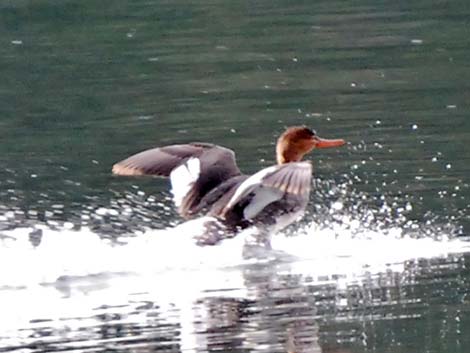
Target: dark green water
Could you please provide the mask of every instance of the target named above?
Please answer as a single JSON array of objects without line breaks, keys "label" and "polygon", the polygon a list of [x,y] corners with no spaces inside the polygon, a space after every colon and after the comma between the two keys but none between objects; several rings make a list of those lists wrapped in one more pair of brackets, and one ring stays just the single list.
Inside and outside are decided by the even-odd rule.
[{"label": "dark green water", "polygon": [[[90,232],[115,244],[181,222],[173,210],[166,180],[121,178],[110,175],[111,164],[138,151],[158,145],[205,140],[235,149],[240,168],[249,173],[274,163],[274,141],[285,126],[304,124],[314,127],[320,136],[346,138],[346,148],[313,154],[317,183],[303,226],[313,222],[324,231],[332,230],[338,239],[359,233],[370,235],[410,237],[429,240],[464,239],[470,233],[470,69],[469,4],[465,1],[230,1],[139,1],[5,0],[0,3],[0,222],[1,238],[38,245],[38,261],[58,253],[72,254],[58,245],[54,252],[30,231],[38,228],[48,240],[54,228],[77,241]],[[106,300],[95,287],[103,278],[86,276],[114,272],[106,251],[96,255],[103,263],[85,271],[66,260],[52,276],[49,266],[39,267],[40,279],[17,281],[16,268],[0,276],[0,298],[5,306],[18,295],[24,318],[0,333],[0,351],[149,351],[178,352],[189,345],[181,327],[193,323],[189,347],[198,352],[441,352],[469,352],[469,255],[462,250],[384,261],[383,268],[368,271],[367,260],[353,277],[341,270],[323,276],[258,266],[241,269],[244,287],[251,295],[224,295],[225,285],[201,286],[202,295],[189,296],[190,320],[179,305],[162,308],[159,289],[139,285],[139,294],[131,293],[113,306],[122,293],[118,285]],[[31,288],[64,280],[77,293],[66,296],[74,306],[85,292],[95,298],[89,313],[70,317],[67,311],[36,317],[25,303],[37,293]],[[3,257],[27,267],[31,254],[0,242]],[[93,282],[91,295],[75,279]],[[0,327],[8,327],[13,317],[7,315]],[[125,258],[119,272],[129,272]],[[169,284],[159,277],[154,279],[164,288]],[[331,212],[330,205],[343,205]]]}]

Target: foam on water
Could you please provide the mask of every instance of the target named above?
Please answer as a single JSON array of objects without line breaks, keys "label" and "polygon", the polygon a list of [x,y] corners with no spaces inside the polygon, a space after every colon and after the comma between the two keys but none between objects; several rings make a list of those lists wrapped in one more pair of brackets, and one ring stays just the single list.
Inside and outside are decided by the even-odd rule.
[{"label": "foam on water", "polygon": [[211,295],[248,298],[256,294],[247,282],[247,276],[254,261],[258,268],[268,268],[278,274],[294,274],[320,283],[340,278],[345,285],[367,273],[378,273],[385,270],[404,271],[404,261],[417,258],[428,258],[469,251],[470,243],[460,239],[435,240],[428,237],[416,239],[405,236],[398,229],[385,232],[346,225],[341,229],[334,227],[329,228],[312,222],[295,231],[275,235],[272,240],[273,251],[269,252],[272,256],[258,260],[244,260],[242,256],[243,245],[250,232],[245,232],[216,246],[198,247],[191,238],[200,232],[201,220],[194,220],[166,230],[150,230],[120,244],[103,239],[86,227],[76,231],[69,229],[53,230],[43,227],[40,245],[35,247],[29,240],[30,228],[19,228],[4,232],[0,245],[0,311],[2,315],[0,322],[0,335],[6,344],[13,345],[28,341],[32,332],[46,321],[58,330],[74,330],[74,326],[86,327],[96,325],[96,314],[108,307],[122,307],[123,303],[153,301],[158,297],[158,304],[167,319],[183,325],[181,333],[183,347],[195,346],[193,322],[197,322],[193,309],[193,302]]},{"label": "foam on water", "polygon": [[[0,287],[18,287],[44,283],[52,283],[61,279],[107,273],[113,274],[152,275],[166,276],[169,272],[173,278],[177,272],[189,273],[193,272],[222,271],[251,263],[256,260],[244,260],[242,256],[243,243],[250,232],[244,232],[232,239],[228,239],[216,246],[201,247],[194,244],[193,235],[200,232],[201,220],[194,220],[163,230],[151,230],[133,238],[128,238],[124,244],[118,244],[100,238],[97,234],[86,228],[76,231],[68,229],[58,230],[42,229],[42,239],[39,246],[34,247],[27,238],[32,229],[20,228],[5,232],[0,247],[0,266],[4,269],[0,276]],[[389,229],[385,232],[364,228],[358,231],[357,227],[327,228],[313,222],[292,233],[288,232],[274,235],[272,239],[273,251],[271,256],[261,261],[276,260],[286,262],[307,264],[305,271],[313,271],[319,274],[350,273],[352,269],[357,272],[378,270],[387,265],[401,263],[409,259],[435,257],[457,252],[464,252],[469,250],[470,243],[461,238],[451,239],[444,234],[437,241],[428,237],[414,238],[401,234],[400,229]]]}]

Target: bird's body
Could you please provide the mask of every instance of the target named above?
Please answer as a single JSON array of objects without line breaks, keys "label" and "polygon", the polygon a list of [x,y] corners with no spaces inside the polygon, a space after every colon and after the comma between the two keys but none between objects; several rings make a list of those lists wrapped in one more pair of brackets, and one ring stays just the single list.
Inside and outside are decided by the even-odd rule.
[{"label": "bird's body", "polygon": [[197,243],[201,245],[212,245],[227,237],[234,236],[239,230],[252,226],[263,229],[263,233],[280,230],[293,222],[302,215],[308,202],[312,175],[312,167],[309,161],[300,161],[303,155],[316,147],[332,147],[344,144],[344,140],[320,140],[313,131],[304,127],[292,127],[282,134],[277,143],[277,158],[278,164],[264,169],[250,176],[242,174],[236,163],[234,152],[224,147],[205,143],[194,143],[168,146],[147,150],[129,157],[113,166],[113,173],[120,175],[154,175],[171,178],[172,194],[179,213],[185,218],[191,218],[198,214],[207,214],[206,231],[197,237]]}]

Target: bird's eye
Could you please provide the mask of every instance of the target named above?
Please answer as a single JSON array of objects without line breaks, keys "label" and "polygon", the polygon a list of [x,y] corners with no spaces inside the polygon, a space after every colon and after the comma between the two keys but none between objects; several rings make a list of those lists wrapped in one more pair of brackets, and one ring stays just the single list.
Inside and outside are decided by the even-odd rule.
[{"label": "bird's eye", "polygon": [[309,129],[307,129],[309,135],[312,136],[316,136],[316,131],[312,129],[307,128]]}]

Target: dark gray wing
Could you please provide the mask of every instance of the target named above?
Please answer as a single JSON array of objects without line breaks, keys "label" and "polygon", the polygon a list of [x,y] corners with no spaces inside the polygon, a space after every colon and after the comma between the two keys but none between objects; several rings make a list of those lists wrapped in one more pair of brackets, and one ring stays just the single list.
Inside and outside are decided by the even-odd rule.
[{"label": "dark gray wing", "polygon": [[222,183],[215,188],[210,192],[203,197],[199,205],[200,209],[210,209],[209,214],[213,216],[217,216],[221,214],[222,211],[236,191],[239,186],[250,176],[246,175],[238,175],[227,180]]},{"label": "dark gray wing", "polygon": [[174,200],[180,214],[185,217],[189,217],[200,209],[199,204],[202,198],[221,183],[234,176],[240,175],[240,171],[236,164],[234,152],[229,149],[212,144],[198,143],[166,146],[143,151],[115,164],[112,169],[113,173],[119,175],[152,175],[170,177],[172,185],[172,192],[174,196]]},{"label": "dark gray wing", "polygon": [[120,175],[153,175],[169,177],[172,170],[185,162],[192,157],[199,157],[204,153],[218,147],[217,145],[198,143],[173,145],[146,150],[131,156],[115,164],[112,169],[113,174]]},{"label": "dark gray wing", "polygon": [[[312,167],[310,162],[295,162],[269,167],[262,170],[243,181],[234,193],[222,211],[222,215],[225,215],[239,205],[243,205],[243,214],[245,219],[252,219],[258,215],[265,207],[272,203],[280,200],[289,195],[294,196],[306,202],[309,196],[311,183],[312,171]],[[249,199],[249,203],[245,202]]]}]

